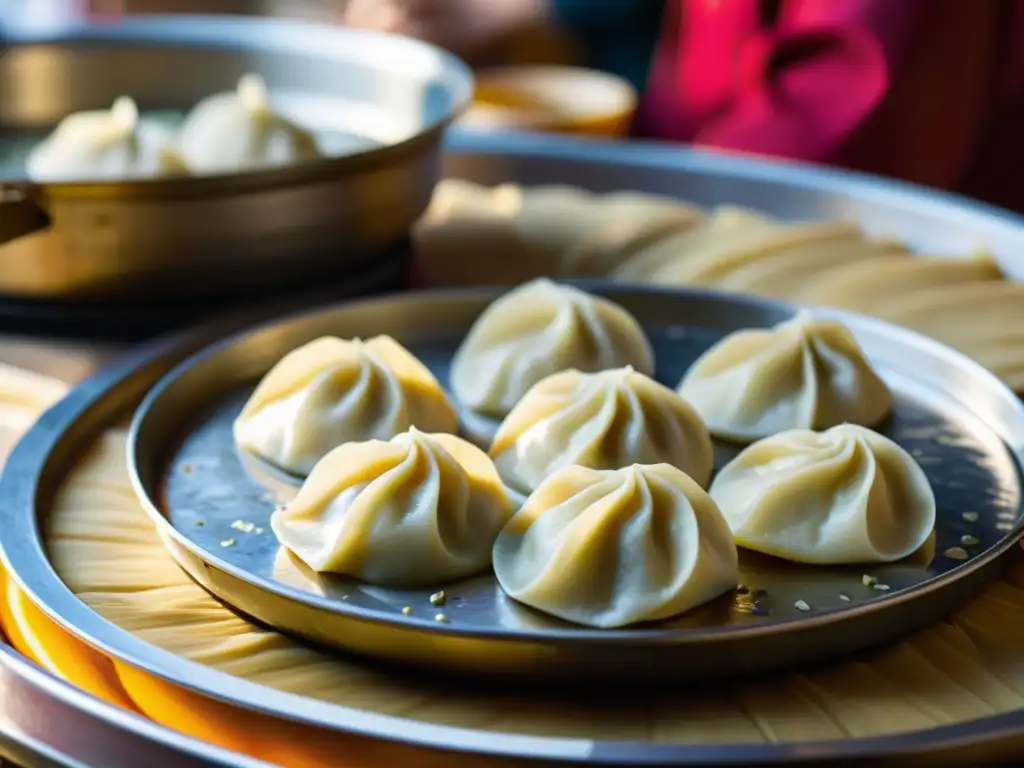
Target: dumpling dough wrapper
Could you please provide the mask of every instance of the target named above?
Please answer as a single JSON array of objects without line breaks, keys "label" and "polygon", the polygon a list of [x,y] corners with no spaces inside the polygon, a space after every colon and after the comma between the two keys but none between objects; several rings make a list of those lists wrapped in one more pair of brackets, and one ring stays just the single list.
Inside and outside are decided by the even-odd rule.
[{"label": "dumpling dough wrapper", "polygon": [[505,483],[526,494],[537,488],[544,479],[563,467],[575,465],[595,469],[615,469],[636,464],[668,464],[684,471],[702,487],[708,487],[714,459],[711,437],[696,411],[673,390],[628,367],[589,374],[574,370],[553,374],[532,387],[502,423],[489,451]]},{"label": "dumpling dough wrapper", "polygon": [[794,318],[769,329],[749,329],[732,333],[705,352],[686,373],[677,392],[697,410],[714,436],[741,441],[754,440],[792,429],[823,429],[847,422],[873,427],[882,421],[892,410],[892,397],[888,387],[875,371],[852,333],[839,322],[817,319],[803,311]]},{"label": "dumpling dough wrapper", "polygon": [[304,477],[330,450],[347,441],[388,440],[414,426],[424,430],[454,433],[458,428],[458,415],[430,370],[392,338],[380,335],[366,341],[322,337],[286,354],[263,378],[243,408],[233,427],[236,444],[242,449],[289,472]]},{"label": "dumpling dough wrapper", "polygon": [[602,471],[573,466],[555,472],[533,493],[497,538],[494,548],[494,570],[501,587],[513,599],[551,615],[586,626],[611,628],[672,617],[705,603],[736,587],[738,579],[738,553],[729,527],[716,505],[694,480],[677,468],[661,464]]},{"label": "dumpling dough wrapper", "polygon": [[241,78],[235,91],[213,95],[197,104],[185,119],[180,132],[181,153],[193,173],[230,173],[312,160],[322,156],[316,137],[310,132],[274,109],[270,103],[265,83],[259,76],[250,74]]},{"label": "dumpling dough wrapper", "polygon": [[440,434],[428,435],[413,429],[390,440],[344,444],[319,461],[293,501],[273,514],[270,524],[281,543],[315,571],[349,575],[375,585],[401,587],[437,585],[480,573],[490,566],[493,542],[515,508],[490,459],[480,449],[453,435]]},{"label": "dumpling dough wrapper", "polygon": [[884,436],[860,426],[843,424],[823,432],[792,430],[764,439],[748,447],[718,473],[709,492],[724,514],[739,546],[796,562],[826,565],[891,562],[910,556],[929,540],[936,523],[936,499],[924,472],[906,450]]},{"label": "dumpling dough wrapper", "polygon": [[546,279],[538,279],[508,292],[491,304],[476,320],[454,356],[451,369],[451,384],[457,400],[478,414],[506,416],[532,386],[553,373],[570,369],[592,372],[627,366],[647,375],[654,374],[654,352],[637,320],[623,308],[607,299],[589,294],[577,288],[558,284]]}]

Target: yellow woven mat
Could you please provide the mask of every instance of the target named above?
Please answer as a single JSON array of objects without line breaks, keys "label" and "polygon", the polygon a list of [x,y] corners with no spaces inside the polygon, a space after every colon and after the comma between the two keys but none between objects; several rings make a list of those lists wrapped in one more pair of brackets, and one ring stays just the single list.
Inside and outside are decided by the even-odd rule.
[{"label": "yellow woven mat", "polygon": [[966,721],[1020,707],[1024,702],[1024,565],[1019,556],[1008,574],[952,619],[886,649],[807,673],[782,675],[766,681],[722,687],[713,692],[686,690],[677,694],[600,700],[589,691],[585,697],[517,695],[493,685],[471,691],[392,678],[308,649],[283,635],[257,628],[228,611],[187,578],[167,554],[130,488],[125,461],[125,433],[116,429],[103,436],[60,490],[47,533],[53,563],[70,588],[102,616],[153,644],[197,662],[272,688],[369,711],[438,723],[529,734],[684,743],[780,741],[874,736]]}]

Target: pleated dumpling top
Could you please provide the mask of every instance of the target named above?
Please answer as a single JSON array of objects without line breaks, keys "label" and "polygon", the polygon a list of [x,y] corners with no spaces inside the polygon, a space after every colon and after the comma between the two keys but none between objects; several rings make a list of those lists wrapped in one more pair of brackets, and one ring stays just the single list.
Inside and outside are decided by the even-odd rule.
[{"label": "pleated dumpling top", "polygon": [[672,617],[707,602],[736,587],[738,578],[738,554],[729,526],[711,498],[681,470],[662,464],[601,471],[571,465],[554,473],[533,493],[496,539],[494,550],[494,569],[501,587],[512,599],[567,621],[598,628],[611,628]]},{"label": "pleated dumpling top", "polygon": [[545,477],[566,466],[578,465],[594,469],[617,469],[634,464],[669,464],[683,470],[702,487],[707,487],[713,464],[713,449],[710,437],[698,414],[676,392],[629,367],[589,374],[571,370],[551,375],[532,387],[501,425],[489,451],[506,484],[526,494],[538,487]]},{"label": "pleated dumpling top", "polygon": [[887,386],[876,373],[852,333],[841,323],[818,319],[805,312],[770,329],[746,329],[729,335],[702,355],[687,372],[677,391],[698,411],[713,436],[736,440],[754,440],[792,429],[823,429],[847,422],[868,426],[878,425],[892,410],[892,396]]},{"label": "pleated dumpling top", "polygon": [[198,103],[188,115],[181,129],[180,144],[183,157],[192,171],[198,173],[228,173],[279,165],[317,158],[321,153],[315,136],[280,113],[270,104],[265,83],[259,76],[250,74],[241,78],[235,91],[216,94]]},{"label": "pleated dumpling top", "polygon": [[750,445],[718,473],[709,492],[724,514],[740,546],[797,562],[829,565],[896,561],[912,554],[926,543],[936,523],[936,500],[923,470],[906,451],[889,439],[869,429],[845,423],[823,432],[793,429]]},{"label": "pleated dumpling top", "polygon": [[414,429],[390,440],[344,444],[320,460],[293,501],[273,514],[271,525],[281,544],[315,571],[349,575],[375,585],[408,588],[441,584],[485,571],[490,566],[494,540],[515,509],[489,458],[480,449],[451,434],[425,434]]},{"label": "pleated dumpling top", "polygon": [[296,475],[307,475],[321,458],[338,445],[349,441],[388,440],[414,426],[426,431],[454,433],[458,428],[458,416],[438,382],[425,366],[391,337],[380,336],[364,341],[322,337],[287,354],[264,377],[243,408],[234,425],[234,436],[238,447]]},{"label": "pleated dumpling top", "polygon": [[112,181],[185,174],[187,170],[184,161],[177,152],[175,132],[157,123],[142,119],[132,98],[122,97],[116,100],[110,109],[75,113],[65,118],[49,136],[32,150],[27,161],[27,171],[30,177],[39,182],[79,181]]},{"label": "pleated dumpling top", "polygon": [[630,365],[639,372],[650,375],[654,369],[653,351],[640,325],[628,311],[609,300],[542,278],[514,289],[492,303],[476,320],[454,357],[451,372],[452,389],[460,402],[475,412],[498,417],[506,416],[532,386],[551,374],[570,369],[593,372]]}]

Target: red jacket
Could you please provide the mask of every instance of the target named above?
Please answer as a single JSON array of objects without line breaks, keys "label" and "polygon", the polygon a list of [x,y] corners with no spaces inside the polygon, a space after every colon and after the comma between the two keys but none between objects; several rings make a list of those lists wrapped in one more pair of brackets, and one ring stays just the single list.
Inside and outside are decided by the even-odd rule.
[{"label": "red jacket", "polygon": [[774,19],[764,19],[765,3],[758,0],[669,0],[664,27],[636,128],[644,136],[852,167],[961,191],[1024,210],[1024,46],[1024,0],[780,0]]}]

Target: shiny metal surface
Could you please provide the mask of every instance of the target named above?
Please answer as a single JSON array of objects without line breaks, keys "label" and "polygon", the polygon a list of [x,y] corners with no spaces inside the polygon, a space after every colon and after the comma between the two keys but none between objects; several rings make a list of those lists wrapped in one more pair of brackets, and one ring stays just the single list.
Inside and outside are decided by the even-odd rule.
[{"label": "shiny metal surface", "polygon": [[[157,379],[181,361],[227,331],[226,326],[152,346],[103,370],[45,415],[13,452],[0,487],[0,497],[9,513],[0,520],[0,539],[4,560],[40,607],[70,631],[112,656],[164,678],[246,708],[338,730],[415,745],[453,749],[451,765],[491,766],[493,757],[501,766],[582,763],[609,765],[817,764],[826,759],[890,765],[910,756],[917,763],[927,761],[989,760],[1009,756],[1024,745],[1024,712],[1014,712],[975,722],[889,737],[806,743],[676,745],[526,736],[432,725],[330,705],[270,690],[162,651],[100,618],[75,597],[53,572],[38,536],[38,515],[47,515],[50,492],[93,438],[125,415]],[[996,400],[978,408],[986,422],[1014,424],[1019,405]],[[981,568],[959,583],[968,590],[974,577],[983,581],[988,575]],[[953,372],[953,386],[973,378],[971,371]]]},{"label": "shiny metal surface", "polygon": [[40,669],[8,646],[0,644],[0,758],[12,761],[11,768],[136,768],[143,765],[155,768],[212,768],[216,766],[239,768],[270,768],[269,764],[246,758],[164,729],[144,717],[103,702]]},{"label": "shiny metal surface", "polygon": [[[439,175],[442,131],[471,97],[472,75],[459,60],[431,46],[402,38],[297,21],[248,18],[170,16],[129,18],[109,25],[10,28],[0,64],[0,152],[45,131],[69,112],[106,105],[120,94],[132,94],[146,110],[182,110],[215,91],[232,88],[242,73],[262,73],[281,109],[326,136],[352,137],[366,147],[314,162],[232,175],[101,184],[18,184],[33,204],[0,202],[10,235],[40,223],[39,206],[50,216],[51,227],[0,246],[0,293],[43,298],[110,299],[235,294],[261,287],[299,285],[345,274],[400,241],[427,203]],[[24,170],[16,158],[0,163],[0,180],[23,182]]]},{"label": "shiny metal surface", "polygon": [[[1024,225],[1019,217],[966,200],[884,180],[802,166],[687,151],[678,147],[582,142],[567,137],[477,136],[451,131],[444,165],[447,175],[487,182],[515,180],[527,183],[572,183],[598,190],[625,188],[674,193],[706,202],[739,201],[785,217],[849,215],[862,218],[873,232],[897,234],[918,247],[960,251],[982,244],[989,246],[1010,272],[1024,278]],[[398,742],[444,746],[467,751],[465,764],[480,768],[493,765],[487,755],[519,755],[518,766],[587,761],[606,765],[817,764],[827,760],[869,765],[970,764],[1017,757],[1024,752],[1024,712],[1012,712],[982,720],[882,738],[758,745],[719,743],[689,747],[551,738],[537,739],[461,729],[427,727],[398,718],[387,718],[336,708],[325,714],[310,707],[306,699],[288,697],[274,703],[301,719]],[[181,358],[176,355],[159,363],[165,349],[162,343],[102,371],[51,412],[16,449],[0,489],[5,508],[30,517],[46,510],[47,491],[74,463],[89,440],[135,404],[147,387]],[[18,680],[37,674],[40,700],[30,704],[30,693],[13,681],[1,687],[12,695],[2,700],[3,722],[10,723],[21,712],[39,741],[54,744],[61,739],[89,744],[97,751],[80,760],[93,766],[119,765],[101,757],[118,758],[123,727],[130,743],[140,722],[152,744],[173,745],[179,737],[147,722],[100,704],[0,646],[0,668],[12,670]],[[32,541],[32,525],[24,538],[27,550],[14,556],[33,565],[26,578],[44,609],[70,630],[113,655],[199,690],[214,687],[242,706],[262,709],[266,690],[160,652],[93,614],[61,583]],[[91,355],[61,345],[51,350],[20,339],[15,354],[7,356],[6,338],[1,360],[75,378],[98,363]],[[217,750],[203,749],[203,765],[253,765],[236,756],[228,760]],[[86,713],[96,720],[81,727],[71,718],[66,729],[55,701],[71,701],[69,716]],[[162,759],[163,751],[150,749],[144,762],[155,766],[192,764]],[[202,334],[181,348],[184,355],[215,337]],[[0,521],[0,531],[11,521],[6,514]],[[994,411],[985,420],[1001,418]]]},{"label": "shiny metal surface", "polygon": [[[505,675],[540,681],[558,679],[646,682],[746,676],[797,663],[808,663],[885,641],[941,617],[972,595],[956,583],[980,570],[994,576],[993,559],[1019,538],[1022,507],[1020,471],[996,430],[1013,446],[1024,447],[1024,407],[986,372],[950,350],[885,324],[831,312],[851,327],[895,394],[894,416],[880,429],[914,455],[928,476],[939,501],[936,546],[905,562],[877,567],[828,568],[801,566],[749,553],[742,554],[740,581],[747,589],[672,620],[645,627],[597,631],[556,620],[505,598],[492,574],[421,590],[388,590],[347,578],[315,574],[279,547],[268,523],[272,510],[293,497],[300,481],[259,466],[236,451],[231,424],[259,379],[290,350],[324,335],[367,338],[383,333],[396,339],[426,363],[446,387],[450,360],[474,320],[501,291],[477,290],[363,300],[277,321],[224,340],[183,363],[154,386],[133,418],[128,457],[136,490],[162,535],[180,545],[170,550],[196,581],[232,606],[263,623],[321,644],[431,670]],[[745,327],[771,325],[791,315],[788,306],[725,294],[678,292],[595,283],[590,288],[622,305],[640,321],[654,347],[659,381],[673,388],[695,359],[725,334]],[[1000,424],[987,423],[973,411],[992,402],[1008,409]],[[966,535],[977,539],[965,563],[944,555]],[[437,624],[430,594],[445,591],[447,623]],[[739,451],[734,445],[716,444],[718,469]],[[881,589],[862,584],[864,574],[877,579]],[[979,514],[975,524],[963,520],[965,510]],[[796,608],[798,600],[810,604],[811,612]]]},{"label": "shiny metal surface", "polygon": [[[240,768],[269,768],[265,764],[230,753],[164,729],[146,718],[100,701],[37,666],[0,641],[0,760],[5,768],[132,768],[145,764],[158,768],[209,768],[213,766],[236,766]],[[0,361],[75,384],[115,358],[122,350],[107,346],[73,345],[52,339],[0,336]]]}]

